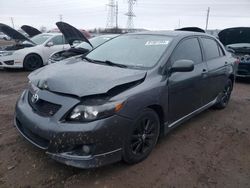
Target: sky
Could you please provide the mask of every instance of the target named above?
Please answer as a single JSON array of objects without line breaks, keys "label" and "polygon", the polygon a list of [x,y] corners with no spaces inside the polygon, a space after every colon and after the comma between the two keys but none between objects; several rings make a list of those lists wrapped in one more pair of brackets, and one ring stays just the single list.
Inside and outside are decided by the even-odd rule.
[{"label": "sky", "polygon": [[[210,13],[208,29],[219,29],[242,26],[250,27],[250,0],[137,0],[134,6],[134,12],[136,16],[134,19],[134,28],[143,28],[153,30],[160,30],[175,29],[180,27],[195,26],[205,28],[207,10],[210,6]],[[11,17],[13,18],[15,28],[18,28],[24,24],[33,26],[39,29],[42,25],[50,29],[56,27],[55,23],[60,19],[60,15],[62,15],[62,20],[78,28],[86,29],[99,28],[106,28],[108,9],[107,5],[109,1],[107,0],[43,0],[39,1],[35,0],[0,0],[0,23],[4,23],[11,26]],[[128,8],[127,0],[117,0],[119,5],[118,22],[120,27],[125,28],[127,23],[127,18],[125,14]]]}]

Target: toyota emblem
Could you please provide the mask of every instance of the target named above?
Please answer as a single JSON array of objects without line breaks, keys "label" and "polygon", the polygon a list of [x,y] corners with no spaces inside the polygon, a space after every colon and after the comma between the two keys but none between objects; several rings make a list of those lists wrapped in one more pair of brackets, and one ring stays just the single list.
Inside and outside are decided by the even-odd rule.
[{"label": "toyota emblem", "polygon": [[34,94],[34,96],[33,94],[31,99],[32,103],[36,103],[39,99],[39,98],[38,94]]}]

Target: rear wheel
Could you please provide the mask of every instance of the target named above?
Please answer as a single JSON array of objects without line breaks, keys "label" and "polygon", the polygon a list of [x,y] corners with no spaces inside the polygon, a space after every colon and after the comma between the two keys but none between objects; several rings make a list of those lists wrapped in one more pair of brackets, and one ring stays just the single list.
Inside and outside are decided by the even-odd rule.
[{"label": "rear wheel", "polygon": [[34,54],[29,54],[31,55],[27,55],[24,60],[24,65],[23,65],[25,70],[32,71],[37,69],[41,67],[43,64],[42,60],[38,55]]},{"label": "rear wheel", "polygon": [[233,89],[233,85],[231,80],[229,79],[227,82],[227,83],[223,91],[219,96],[219,100],[218,101],[215,105],[214,107],[217,109],[224,109],[227,105],[230,99],[232,90]]},{"label": "rear wheel", "polygon": [[127,163],[132,164],[137,163],[145,159],[150,153],[153,149],[158,139],[160,130],[160,122],[157,113],[150,109],[145,109],[139,116],[135,122],[135,123],[125,143],[125,144],[123,152],[123,160]]}]

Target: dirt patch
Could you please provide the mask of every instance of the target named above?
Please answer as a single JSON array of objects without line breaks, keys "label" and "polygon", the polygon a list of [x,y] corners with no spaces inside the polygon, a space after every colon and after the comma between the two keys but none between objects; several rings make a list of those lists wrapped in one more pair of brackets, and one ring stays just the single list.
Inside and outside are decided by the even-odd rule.
[{"label": "dirt patch", "polygon": [[15,103],[18,97],[26,86],[28,72],[16,71],[8,71],[0,70],[0,187],[100,187],[104,188],[117,187],[134,187],[138,188],[143,187],[212,187],[237,187],[246,188],[250,187],[250,90],[250,83],[236,83],[229,106],[224,110],[208,110],[202,113],[198,116],[190,120],[161,139],[147,160],[132,166],[125,165],[121,162],[111,165],[96,169],[88,170],[77,169],[60,164],[50,159],[46,154],[30,144],[19,135],[17,131],[13,126],[13,116]]}]

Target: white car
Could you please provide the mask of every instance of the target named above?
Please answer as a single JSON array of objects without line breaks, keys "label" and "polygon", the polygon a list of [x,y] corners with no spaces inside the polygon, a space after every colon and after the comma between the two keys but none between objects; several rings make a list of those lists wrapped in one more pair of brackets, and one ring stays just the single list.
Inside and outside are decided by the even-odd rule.
[{"label": "white car", "polygon": [[58,51],[70,48],[70,46],[65,40],[61,33],[45,33],[37,35],[29,39],[20,33],[8,26],[0,23],[0,31],[4,33],[13,39],[17,41],[16,45],[8,46],[0,51],[0,67],[7,68],[23,68],[30,71],[37,69],[42,66],[46,64],[48,60],[50,55],[55,52]]}]

